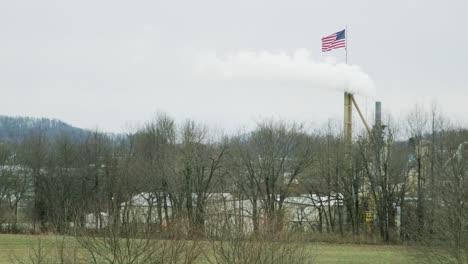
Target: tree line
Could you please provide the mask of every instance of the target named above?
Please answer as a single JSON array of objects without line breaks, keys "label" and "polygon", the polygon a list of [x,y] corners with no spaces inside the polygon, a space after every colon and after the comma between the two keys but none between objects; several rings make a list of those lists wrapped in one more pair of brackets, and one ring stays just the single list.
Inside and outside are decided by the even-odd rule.
[{"label": "tree line", "polygon": [[109,225],[121,226],[130,221],[128,201],[140,193],[145,193],[149,208],[145,215],[147,227],[156,232],[161,232],[170,227],[184,225],[190,237],[206,236],[209,196],[215,193],[229,193],[240,201],[250,201],[250,220],[254,234],[273,233],[289,229],[285,213],[285,202],[290,197],[309,197],[317,213],[317,220],[307,229],[316,234],[328,233],[343,236],[372,236],[386,242],[407,241],[450,241],[452,248],[466,248],[466,206],[468,199],[466,192],[466,163],[468,159],[468,130],[453,125],[436,111],[416,108],[399,122],[387,117],[383,130],[374,128],[370,134],[365,131],[358,133],[350,147],[344,142],[341,127],[333,122],[310,128],[298,123],[282,121],[262,121],[249,131],[232,135],[216,133],[199,123],[190,120],[180,124],[166,114],[160,114],[140,128],[119,137],[111,136],[95,131],[78,136],[65,132],[50,139],[45,131],[38,128],[16,142],[7,141],[0,144],[0,189],[1,227],[4,232],[16,232],[25,227],[19,225],[18,210],[29,217],[28,227],[38,232],[52,231],[60,233],[69,232],[71,226],[84,227],[91,214],[95,230],[105,228],[104,213]]}]

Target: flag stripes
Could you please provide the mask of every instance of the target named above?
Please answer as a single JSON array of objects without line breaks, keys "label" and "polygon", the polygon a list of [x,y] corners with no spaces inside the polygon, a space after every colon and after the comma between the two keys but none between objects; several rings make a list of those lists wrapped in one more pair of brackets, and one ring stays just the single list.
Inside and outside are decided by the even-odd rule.
[{"label": "flag stripes", "polygon": [[345,30],[343,30],[322,38],[322,52],[325,52],[333,50],[333,49],[344,48],[346,47],[346,35]]}]

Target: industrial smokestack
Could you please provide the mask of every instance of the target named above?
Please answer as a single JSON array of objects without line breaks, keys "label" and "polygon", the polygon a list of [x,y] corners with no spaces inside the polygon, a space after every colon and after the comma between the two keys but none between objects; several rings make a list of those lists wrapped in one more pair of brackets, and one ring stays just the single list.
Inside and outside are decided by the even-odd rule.
[{"label": "industrial smokestack", "polygon": [[379,101],[378,100],[375,104],[375,120],[374,131],[377,142],[380,142],[382,137],[382,128],[381,110],[381,102]]},{"label": "industrial smokestack", "polygon": [[375,104],[375,127],[379,129],[381,129],[381,124],[382,126],[381,119],[381,102],[379,101],[378,100]]},{"label": "industrial smokestack", "polygon": [[350,93],[346,92],[344,94],[344,139],[345,143],[350,145],[352,141],[352,96],[354,96]]}]

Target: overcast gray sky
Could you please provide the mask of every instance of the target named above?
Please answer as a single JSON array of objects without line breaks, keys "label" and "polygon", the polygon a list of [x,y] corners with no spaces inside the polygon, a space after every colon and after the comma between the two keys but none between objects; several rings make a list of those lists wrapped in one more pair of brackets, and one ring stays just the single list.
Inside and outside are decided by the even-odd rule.
[{"label": "overcast gray sky", "polygon": [[[218,1],[147,1],[87,0],[76,1],[52,0],[11,1],[3,0],[0,4],[0,83],[1,95],[0,114],[58,118],[77,126],[117,132],[125,130],[128,123],[137,124],[149,119],[158,111],[164,111],[179,120],[190,118],[230,130],[249,125],[262,118],[279,118],[320,123],[330,118],[341,119],[343,96],[339,91],[314,87],[317,83],[289,80],[270,81],[256,80],[204,80],[195,76],[197,62],[203,54],[215,53],[221,55],[241,51],[281,53],[292,54],[299,49],[307,49],[314,60],[325,61],[335,56],[337,61],[344,61],[344,50],[321,53],[321,37],[342,29],[346,23],[350,26],[349,60],[360,67],[374,82],[378,99],[383,102],[384,109],[398,116],[418,103],[437,103],[444,112],[462,123],[468,123],[467,108],[468,50],[465,46],[468,42],[468,1],[402,0],[384,1],[366,0],[324,1]],[[369,116],[375,98],[358,96],[363,109]]]}]

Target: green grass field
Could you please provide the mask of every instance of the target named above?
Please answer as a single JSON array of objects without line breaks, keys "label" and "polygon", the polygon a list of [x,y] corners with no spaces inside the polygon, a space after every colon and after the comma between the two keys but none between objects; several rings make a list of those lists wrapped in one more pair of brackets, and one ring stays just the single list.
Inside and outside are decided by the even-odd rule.
[{"label": "green grass field", "polygon": [[405,247],[401,246],[371,245],[349,245],[327,244],[318,244],[315,248],[317,255],[317,262],[321,264],[340,263],[375,263],[397,263],[401,264],[412,263],[412,258],[410,252]]},{"label": "green grass field", "polygon": [[[316,256],[317,263],[323,264],[338,263],[397,263],[401,264],[406,263],[411,263],[411,254],[405,247],[401,246],[369,245],[352,245],[330,244],[316,244],[310,243],[310,249]],[[7,263],[13,263],[16,258],[27,259],[29,255],[33,253],[32,249],[37,247],[39,239],[46,249],[53,248],[54,242],[55,244],[58,238],[54,236],[22,235],[0,235],[0,264]],[[66,244],[75,244],[74,240],[70,237]]]}]

